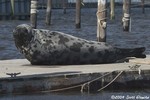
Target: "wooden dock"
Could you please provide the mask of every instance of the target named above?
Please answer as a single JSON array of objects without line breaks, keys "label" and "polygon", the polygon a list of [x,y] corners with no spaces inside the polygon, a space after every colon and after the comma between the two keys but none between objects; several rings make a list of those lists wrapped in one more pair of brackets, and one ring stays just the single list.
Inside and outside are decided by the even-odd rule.
[{"label": "wooden dock", "polygon": [[150,61],[150,56],[149,56],[145,59],[132,59],[131,62],[127,63],[104,64],[90,65],[77,65],[55,66],[44,66],[38,65],[40,66],[31,65],[26,59],[2,60],[0,62],[0,94],[24,93],[35,92],[58,92],[67,90],[77,90],[82,92],[103,90],[104,89],[117,89],[115,90],[122,89],[131,89],[136,88],[141,89],[146,88],[150,88],[150,63],[146,63]]}]

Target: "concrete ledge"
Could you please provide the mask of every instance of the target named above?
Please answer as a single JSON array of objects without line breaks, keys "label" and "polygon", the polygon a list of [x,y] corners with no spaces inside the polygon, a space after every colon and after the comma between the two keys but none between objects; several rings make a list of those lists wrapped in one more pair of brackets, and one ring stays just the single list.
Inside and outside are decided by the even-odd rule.
[{"label": "concrete ledge", "polygon": [[[95,65],[80,65],[58,66],[36,66],[30,65],[30,64],[27,60],[23,59],[15,59],[13,60],[8,60],[0,61],[0,94],[17,93],[41,92],[43,91],[52,92],[56,92],[68,90],[75,90],[88,92],[86,91],[96,91],[112,81],[121,71],[122,73],[112,82],[113,83],[106,88],[107,89],[126,89],[141,88],[139,89],[146,88],[150,88],[150,65],[148,64],[139,64],[142,65],[138,68],[133,70],[129,68],[129,66],[133,66],[136,64],[131,62],[127,63],[105,64]],[[13,73],[20,73],[19,75],[11,77],[7,74],[11,74]],[[149,60],[149,57],[145,59],[145,60]]]}]

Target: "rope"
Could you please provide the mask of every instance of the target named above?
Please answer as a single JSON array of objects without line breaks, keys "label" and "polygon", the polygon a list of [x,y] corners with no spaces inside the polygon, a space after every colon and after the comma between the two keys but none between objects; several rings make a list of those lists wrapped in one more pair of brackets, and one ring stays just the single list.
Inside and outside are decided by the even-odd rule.
[{"label": "rope", "polygon": [[122,20],[122,22],[129,21],[130,19],[131,18],[123,17]]},{"label": "rope", "polygon": [[90,83],[95,81],[108,75],[112,73],[113,72],[110,72],[106,74],[92,80],[81,84],[69,87],[58,89],[53,90],[43,91],[44,92],[55,92],[67,90],[79,87],[81,87],[81,92],[83,92],[84,87],[86,84],[90,84]]},{"label": "rope", "polygon": [[[103,9],[103,10],[97,12],[96,14],[98,18],[98,21],[99,25],[100,25],[104,28],[106,28],[107,24],[105,20],[108,18],[99,18],[98,15],[100,13],[107,11],[107,9]],[[101,21],[105,21],[103,22],[101,24]]]},{"label": "rope", "polygon": [[[103,87],[97,90],[100,91],[104,89],[114,82],[124,71],[120,71],[118,74],[113,80]],[[138,70],[139,72],[139,76],[141,74],[141,70],[138,68],[142,65],[134,65],[132,66],[127,66],[131,69],[129,69],[125,71],[134,70]]]},{"label": "rope", "polygon": [[124,17],[122,18],[122,22],[129,21],[130,19],[130,14],[124,13]]},{"label": "rope", "polygon": [[100,91],[104,89],[114,82],[123,72],[122,70],[113,80],[103,87],[97,90]]},{"label": "rope", "polygon": [[[99,77],[87,82],[77,85],[64,88],[52,90],[44,91],[41,92],[58,92],[71,89],[79,87],[81,87],[81,90],[79,91],[83,92],[85,86],[88,85],[93,82],[106,76],[116,71],[112,71],[112,72],[107,73]],[[103,87],[99,89],[98,88],[98,92],[106,88],[116,80],[125,70],[123,70],[118,73],[118,74],[113,80]],[[133,70],[138,70],[140,75],[141,71],[139,68],[141,65],[134,65],[132,66],[127,66],[131,69],[127,69],[126,71]],[[88,93],[89,91],[89,86],[88,88]]]},{"label": "rope", "polygon": [[100,11],[96,11],[98,12],[95,14],[97,14],[107,11],[107,9],[104,9]]}]

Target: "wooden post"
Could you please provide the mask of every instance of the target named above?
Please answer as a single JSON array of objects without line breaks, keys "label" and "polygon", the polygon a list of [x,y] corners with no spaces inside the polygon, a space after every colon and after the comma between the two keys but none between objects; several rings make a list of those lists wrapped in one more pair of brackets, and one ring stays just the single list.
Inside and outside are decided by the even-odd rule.
[{"label": "wooden post", "polygon": [[97,40],[100,42],[106,42],[106,31],[107,25],[106,21],[107,13],[107,0],[98,0],[98,4],[97,19]]},{"label": "wooden post", "polygon": [[37,24],[37,6],[38,0],[31,0],[31,4],[30,17],[31,26],[34,28],[36,28]]},{"label": "wooden post", "polygon": [[76,19],[75,24],[76,22],[76,28],[81,28],[81,0],[76,0]]},{"label": "wooden post", "polygon": [[26,19],[30,18],[28,17],[29,7],[27,5],[29,4],[29,0],[25,0],[23,1],[24,3],[23,7],[24,6],[23,10],[24,8],[25,15],[25,19]]},{"label": "wooden post", "polygon": [[5,11],[7,14],[6,16],[5,14],[5,18],[6,20],[10,19],[9,10],[11,10],[7,7],[11,6],[9,4],[10,0],[5,0],[4,4],[5,2]]},{"label": "wooden post", "polygon": [[[18,13],[23,13],[21,12],[22,8],[21,10],[22,7],[21,2],[23,2],[19,0],[18,3]],[[21,19],[22,15],[20,15],[19,17],[18,15],[18,19]]]},{"label": "wooden post", "polygon": [[[0,14],[2,14],[2,8],[3,10],[2,6],[2,3],[1,2],[4,2],[1,0],[0,3],[0,10]],[[0,15],[0,20],[2,20],[2,15]]]},{"label": "wooden post", "polygon": [[67,0],[63,0],[63,13],[66,14],[67,3],[68,1]]},{"label": "wooden post", "polygon": [[14,16],[15,10],[14,12],[15,8],[15,4],[14,6],[15,2],[14,0],[11,0],[11,7],[12,13],[12,17],[14,17]]},{"label": "wooden post", "polygon": [[125,31],[129,31],[130,25],[130,10],[131,0],[123,0],[123,16],[122,20],[123,24],[123,30]]},{"label": "wooden post", "polygon": [[143,15],[145,12],[145,6],[144,8],[145,4],[145,0],[141,0],[142,10]]},{"label": "wooden post", "polygon": [[115,19],[115,0],[110,0],[110,18],[111,20]]},{"label": "wooden post", "polygon": [[46,17],[46,24],[49,25],[51,24],[51,18],[52,6],[52,0],[47,0],[47,4]]}]

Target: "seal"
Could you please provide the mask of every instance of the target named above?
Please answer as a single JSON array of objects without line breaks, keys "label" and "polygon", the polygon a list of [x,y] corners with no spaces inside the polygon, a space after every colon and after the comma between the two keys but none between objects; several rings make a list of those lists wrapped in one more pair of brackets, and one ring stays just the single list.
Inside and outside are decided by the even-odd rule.
[{"label": "seal", "polygon": [[20,25],[18,25],[13,31],[14,40],[16,46],[23,55],[34,65],[67,65],[86,64],[96,64],[113,63],[119,60],[123,59],[127,57],[137,57],[142,58],[147,57],[142,53],[145,51],[145,47],[127,49],[119,48],[114,47],[106,43],[102,42],[90,41],[80,38],[63,33],[62,32],[52,31],[41,29],[32,29],[32,27],[28,25],[24,24]]}]

